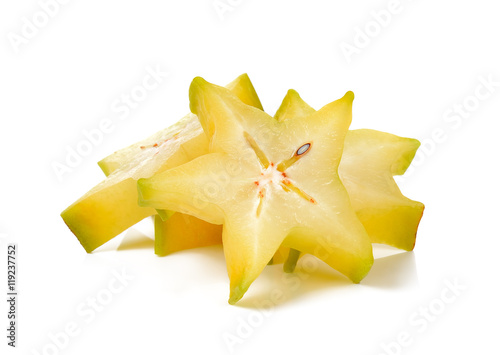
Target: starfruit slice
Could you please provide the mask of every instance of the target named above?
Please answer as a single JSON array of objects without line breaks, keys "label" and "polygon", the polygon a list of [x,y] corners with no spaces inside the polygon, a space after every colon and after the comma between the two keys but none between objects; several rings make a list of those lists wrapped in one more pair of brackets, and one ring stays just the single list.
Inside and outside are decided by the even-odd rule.
[{"label": "starfruit slice", "polygon": [[[400,137],[392,134],[368,129],[348,130],[345,140],[344,150],[339,167],[339,175],[350,197],[353,206],[357,214],[367,231],[373,243],[381,243],[393,246],[408,251],[414,248],[417,229],[423,213],[424,207],[422,203],[407,198],[402,194],[393,177],[404,173],[411,163],[421,143],[416,139]],[[315,112],[294,90],[289,90],[275,116],[277,120],[282,121],[295,117],[305,117]]]},{"label": "starfruit slice", "polygon": [[[386,244],[405,250],[413,250],[417,231],[424,207],[420,202],[411,200],[403,196],[394,180],[393,175],[402,175],[411,162],[420,144],[417,140],[398,136],[374,130],[363,129],[347,131],[343,155],[339,167],[339,174],[357,214],[368,233],[372,242]],[[155,242],[157,254],[162,255],[196,246],[212,245],[221,242],[221,228],[193,218],[193,226],[188,225],[190,221],[176,218],[161,222],[158,217],[155,223],[156,237]],[[290,89],[274,117],[279,121],[295,117],[304,117],[316,111],[304,102],[296,91]],[[293,251],[284,267],[287,272],[293,271],[299,255]],[[289,252],[284,246],[273,258],[273,263],[283,262]]]},{"label": "starfruit slice", "polygon": [[[69,228],[76,236],[86,251],[90,252],[148,216],[154,215],[156,211],[152,208],[138,206],[136,181],[140,178],[148,177],[160,172],[187,162],[198,156],[208,152],[208,140],[199,123],[197,117],[193,114],[189,114],[174,125],[159,132],[144,141],[121,150],[102,160],[99,164],[103,171],[109,174],[105,180],[96,186],[62,212],[61,216]],[[242,101],[261,109],[261,104],[247,75],[243,74],[228,86]]]},{"label": "starfruit slice", "polygon": [[371,242],[351,205],[348,195],[338,176],[338,167],[342,155],[344,139],[351,121],[353,93],[349,92],[342,98],[305,117],[292,118],[280,121],[253,107],[244,104],[227,89],[209,83],[197,77],[190,86],[190,104],[192,112],[197,115],[205,132],[211,137],[209,153],[177,167],[138,181],[140,202],[142,206],[183,212],[216,224],[224,224],[222,237],[230,283],[230,303],[234,304],[241,298],[281,245],[312,254],[347,276],[354,282],[359,282],[369,271],[373,262]]}]

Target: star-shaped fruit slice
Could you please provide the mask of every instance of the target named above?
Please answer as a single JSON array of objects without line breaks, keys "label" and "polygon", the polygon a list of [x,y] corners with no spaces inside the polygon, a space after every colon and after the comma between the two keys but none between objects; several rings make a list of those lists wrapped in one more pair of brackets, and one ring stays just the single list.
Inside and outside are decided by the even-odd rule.
[{"label": "star-shaped fruit slice", "polygon": [[222,238],[230,282],[230,303],[234,304],[241,298],[281,245],[314,255],[347,276],[354,282],[359,282],[369,271],[373,262],[371,242],[351,205],[350,199],[338,176],[338,166],[342,155],[344,140],[351,121],[353,93],[349,92],[342,98],[307,116],[279,121],[260,110],[243,103],[227,89],[209,83],[197,77],[190,86],[190,110],[197,115],[205,132],[210,138],[210,153],[177,167],[138,181],[140,204],[145,207],[177,211],[195,216],[213,224],[223,224]]},{"label": "star-shaped fruit slice", "polygon": [[[372,242],[386,244],[408,251],[414,248],[417,229],[423,213],[424,207],[422,203],[406,198],[399,189],[392,176],[404,174],[421,143],[417,139],[406,138],[379,131],[366,129],[349,130],[345,139],[344,149],[339,168],[339,175],[351,199],[352,204],[358,216],[368,233]],[[290,89],[275,116],[276,120],[283,121],[292,117],[305,117],[316,111],[304,102],[296,91]],[[285,264],[285,271],[292,272],[298,259],[297,251],[292,250]]]},{"label": "star-shaped fruit slice", "polygon": [[[392,176],[403,174],[411,162],[420,144],[417,140],[398,136],[374,130],[349,130],[346,136],[344,150],[339,167],[339,174],[358,216],[368,233],[372,242],[386,244],[405,250],[413,250],[418,225],[422,215],[424,206],[419,202],[411,200],[402,195]],[[171,218],[163,221],[157,215],[155,221],[155,250],[158,255],[165,255],[179,250],[221,243],[222,227],[201,220],[178,212]],[[295,117],[305,117],[315,112],[294,90],[289,90],[274,118],[280,121]],[[298,253],[283,247],[273,256],[273,263],[280,263],[286,260],[285,271],[292,272],[298,259]]]},{"label": "star-shaped fruit slice", "polygon": [[349,194],[353,206],[358,216],[368,233],[373,243],[381,243],[393,246],[397,248],[409,251],[414,249],[417,231],[424,209],[424,204],[405,197],[394,180],[393,176],[404,174],[411,162],[420,144],[416,139],[399,137],[388,133],[365,129],[350,131],[346,138],[346,144],[339,170],[340,177]]},{"label": "star-shaped fruit slice", "polygon": [[[421,143],[416,139],[400,137],[395,135],[379,131],[367,129],[348,130],[345,140],[343,155],[339,167],[339,175],[351,199],[352,204],[359,218],[365,227],[373,243],[381,243],[393,246],[408,251],[413,249],[417,231],[425,206],[420,202],[411,200],[403,195],[393,177],[404,173],[411,163]],[[275,116],[276,120],[283,121],[293,117],[306,117],[315,112],[294,90],[289,90]]]},{"label": "star-shaped fruit slice", "polygon": [[[117,152],[99,162],[101,169],[108,175],[106,179],[92,189],[62,212],[61,216],[65,222],[78,239],[88,253],[100,246],[146,217],[156,214],[155,208],[141,207],[136,203],[138,198],[136,181],[140,178],[149,177],[157,173],[187,162],[201,155],[208,153],[208,140],[199,123],[197,117],[193,114],[189,114],[174,125],[159,132],[145,140]],[[263,109],[251,82],[245,73],[227,86],[244,102]],[[177,216],[170,224],[181,223],[185,220],[184,216]],[[184,247],[188,246],[190,239],[196,247],[196,240],[187,238]],[[209,240],[220,240],[220,236],[209,235]],[[186,216],[188,220],[194,217]]]}]

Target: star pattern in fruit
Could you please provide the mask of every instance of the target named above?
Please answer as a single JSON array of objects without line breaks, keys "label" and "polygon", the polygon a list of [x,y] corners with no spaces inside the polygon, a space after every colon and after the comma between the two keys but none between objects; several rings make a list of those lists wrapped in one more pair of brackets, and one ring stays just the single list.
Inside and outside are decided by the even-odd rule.
[{"label": "star pattern in fruit", "polygon": [[329,104],[305,117],[293,117],[280,121],[253,107],[246,105],[226,89],[196,78],[190,86],[190,103],[192,112],[197,115],[204,130],[210,138],[210,153],[177,167],[138,181],[140,206],[178,211],[192,215],[212,223],[223,225],[223,243],[230,283],[230,303],[234,304],[242,297],[281,245],[314,255],[358,283],[369,271],[373,262],[371,241],[355,212],[338,173],[344,142],[351,121],[353,93],[349,92],[342,98]]}]

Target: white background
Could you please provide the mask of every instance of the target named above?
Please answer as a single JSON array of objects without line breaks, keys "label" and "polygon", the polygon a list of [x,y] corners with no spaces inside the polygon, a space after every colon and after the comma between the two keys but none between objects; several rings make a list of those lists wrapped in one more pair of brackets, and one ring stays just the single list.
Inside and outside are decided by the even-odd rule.
[{"label": "white background", "polygon": [[[220,1],[231,8],[220,17],[211,0],[185,1],[70,1],[53,10],[45,25],[38,1],[4,1],[0,7],[1,40],[0,45],[0,144],[2,196],[0,210],[1,290],[6,289],[6,243],[18,242],[19,260],[18,348],[11,352],[1,331],[1,353],[46,354],[138,354],[228,354],[320,353],[325,354],[499,354],[498,250],[500,245],[498,228],[500,83],[499,9],[492,0],[457,1],[403,0],[383,26],[375,25],[375,14],[392,9],[389,1]],[[58,215],[63,209],[103,178],[97,160],[170,124],[188,112],[188,86],[197,74],[221,86],[245,71],[250,75],[266,110],[273,115],[288,88],[294,88],[316,109],[352,90],[355,94],[353,128],[372,128],[419,139],[424,143],[408,176],[399,180],[403,193],[426,204],[414,253],[403,253],[387,248],[377,248],[374,268],[360,285],[353,285],[341,275],[317,262],[317,271],[309,273],[300,264],[292,287],[283,281],[280,266],[268,267],[237,306],[227,305],[228,281],[221,247],[214,247],[182,252],[163,258],[155,257],[147,223],[128,232],[88,256]],[[114,130],[60,181],[53,170],[54,162],[64,163],[67,150],[85,139],[83,131],[97,128],[104,117],[113,120]],[[110,106],[141,83],[149,67],[158,67],[170,75],[123,119]],[[103,293],[115,276],[113,272],[125,272],[134,278],[92,317],[87,299]],[[283,290],[285,298],[268,312],[259,311],[255,303],[269,298],[273,290]],[[32,24],[34,15],[40,28],[19,43],[26,17]],[[369,35],[352,56],[344,55],[341,46],[360,44],[361,31]],[[7,328],[7,304],[2,300],[0,310],[1,329]],[[66,340],[61,334],[68,325],[76,327],[78,335]],[[456,281],[465,288],[456,295],[446,289]],[[394,344],[402,332],[411,338],[402,346]],[[224,339],[231,335],[240,340],[231,348]],[[430,306],[432,321],[419,314]],[[452,112],[465,103],[463,118]],[[490,80],[497,83],[488,90],[482,82]],[[63,349],[54,347],[54,335]]]}]

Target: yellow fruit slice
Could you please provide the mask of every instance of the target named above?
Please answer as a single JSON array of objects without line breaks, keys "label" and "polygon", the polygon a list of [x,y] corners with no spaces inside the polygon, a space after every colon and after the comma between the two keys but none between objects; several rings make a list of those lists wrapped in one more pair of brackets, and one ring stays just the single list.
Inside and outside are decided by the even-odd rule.
[{"label": "yellow fruit slice", "polygon": [[363,224],[373,242],[386,244],[409,251],[414,249],[417,230],[425,207],[422,203],[406,198],[401,192],[393,178],[393,175],[402,175],[411,162],[420,144],[417,140],[399,137],[391,134],[366,129],[350,131],[346,138],[346,143],[339,170],[340,177],[349,194],[353,206],[360,220]]},{"label": "yellow fruit slice", "polygon": [[346,191],[340,180],[337,170],[342,154],[344,139],[351,121],[352,92],[348,92],[343,98],[329,104],[305,118],[291,118],[281,122],[261,111],[243,103],[226,89],[208,83],[197,77],[190,86],[190,103],[192,112],[197,114],[204,130],[211,136],[210,149],[211,153],[197,158],[190,162],[139,181],[139,201],[141,206],[178,211],[192,215],[214,224],[223,224],[223,243],[230,282],[230,304],[237,302],[273,256],[281,245],[314,255],[358,283],[369,271],[373,262],[371,242],[365,230],[355,214]]},{"label": "yellow fruit slice", "polygon": [[174,252],[194,248],[222,244],[222,226],[209,223],[195,217],[181,213],[174,213],[171,217],[164,221],[157,215],[154,216],[155,220],[155,253],[160,256],[164,256]]},{"label": "yellow fruit slice", "polygon": [[[167,212],[163,210],[158,210],[159,215],[154,215],[155,241],[155,255],[165,256],[176,251],[219,244],[222,242],[222,226],[214,225],[189,215],[177,212]],[[153,146],[156,142],[161,141],[169,137],[171,129],[167,128],[144,140],[116,152],[105,158],[98,163],[104,173],[108,175],[123,166],[129,165],[136,155],[142,153],[144,147]],[[262,109],[262,106],[251,82],[247,75],[242,75],[227,86],[240,100],[249,105]],[[199,139],[194,139],[183,145],[186,154],[192,158],[208,153],[208,141],[202,137]],[[281,247],[273,257],[270,263],[275,264],[283,263],[288,255],[288,248]]]},{"label": "yellow fruit slice", "polygon": [[[178,131],[174,126],[168,127],[141,141],[117,151],[98,162],[98,164],[103,172],[107,176],[119,168],[126,166],[141,159],[152,152],[146,149],[172,138]],[[242,74],[225,87],[231,90],[243,103],[263,110],[262,105],[253,85],[247,74]],[[208,152],[208,140],[203,136],[183,144],[184,152],[191,160],[199,156]],[[181,121],[198,121],[196,116],[191,113],[185,116]]]},{"label": "yellow fruit slice", "polygon": [[[156,213],[155,209],[138,206],[136,179],[147,177],[187,162],[198,156],[208,152],[208,141],[195,114],[189,114],[174,125],[157,133],[146,140],[119,151],[99,163],[105,173],[109,174],[105,180],[96,186],[61,213],[62,218],[70,229],[76,236],[88,253],[100,246],[141,220]],[[242,75],[229,85],[232,89],[243,101],[260,108],[261,104],[247,75]]]},{"label": "yellow fruit slice", "polygon": [[[339,175],[350,197],[352,205],[368,233],[373,243],[384,243],[405,250],[413,250],[418,226],[423,213],[424,207],[422,203],[406,198],[401,192],[394,180],[393,175],[403,175],[413,159],[420,144],[417,139],[405,138],[379,131],[366,129],[349,130],[345,139],[344,149],[339,168]],[[283,121],[293,117],[305,117],[315,112],[294,90],[289,90],[275,116],[278,121]]]},{"label": "yellow fruit slice", "polygon": [[[382,243],[406,250],[413,250],[418,225],[422,215],[424,206],[420,202],[412,201],[401,194],[392,176],[403,174],[411,162],[420,144],[416,139],[398,137],[394,135],[373,130],[356,130],[347,132],[343,154],[339,167],[339,173],[356,212],[368,233],[373,243]],[[188,220],[178,218],[156,224],[156,235],[162,237],[156,243],[157,254],[164,255],[175,250],[168,248],[168,244],[183,245],[184,249],[216,244],[222,239],[216,234],[219,230],[208,223],[193,218],[195,226],[203,224],[205,228],[192,235]],[[303,101],[297,92],[289,90],[275,116],[279,122],[292,117],[304,117],[316,111]],[[289,251],[283,247],[273,258],[273,264],[284,262]],[[287,272],[293,271],[298,257],[295,252],[284,267]],[[200,239],[204,232],[207,240]],[[178,233],[185,229],[187,233]],[[162,250],[161,245],[165,246],[166,250]]]},{"label": "yellow fruit slice", "polygon": [[[356,130],[347,132],[344,150],[339,169],[339,173],[356,212],[368,233],[373,243],[382,243],[406,250],[413,250],[418,225],[422,215],[424,206],[420,202],[412,201],[401,194],[392,176],[402,174],[410,164],[420,144],[417,140],[398,136],[373,130]],[[165,255],[175,251],[220,243],[221,239],[221,229],[194,217],[179,214],[184,218],[174,218],[162,222],[157,218],[155,225],[156,237],[155,248],[157,255]],[[280,122],[291,117],[304,117],[316,111],[305,103],[296,91],[290,89],[274,117]],[[284,262],[290,251],[283,246],[271,261],[275,264]],[[292,272],[299,255],[293,252],[291,257],[284,267],[287,272]],[[171,245],[179,246],[172,249]]]}]

